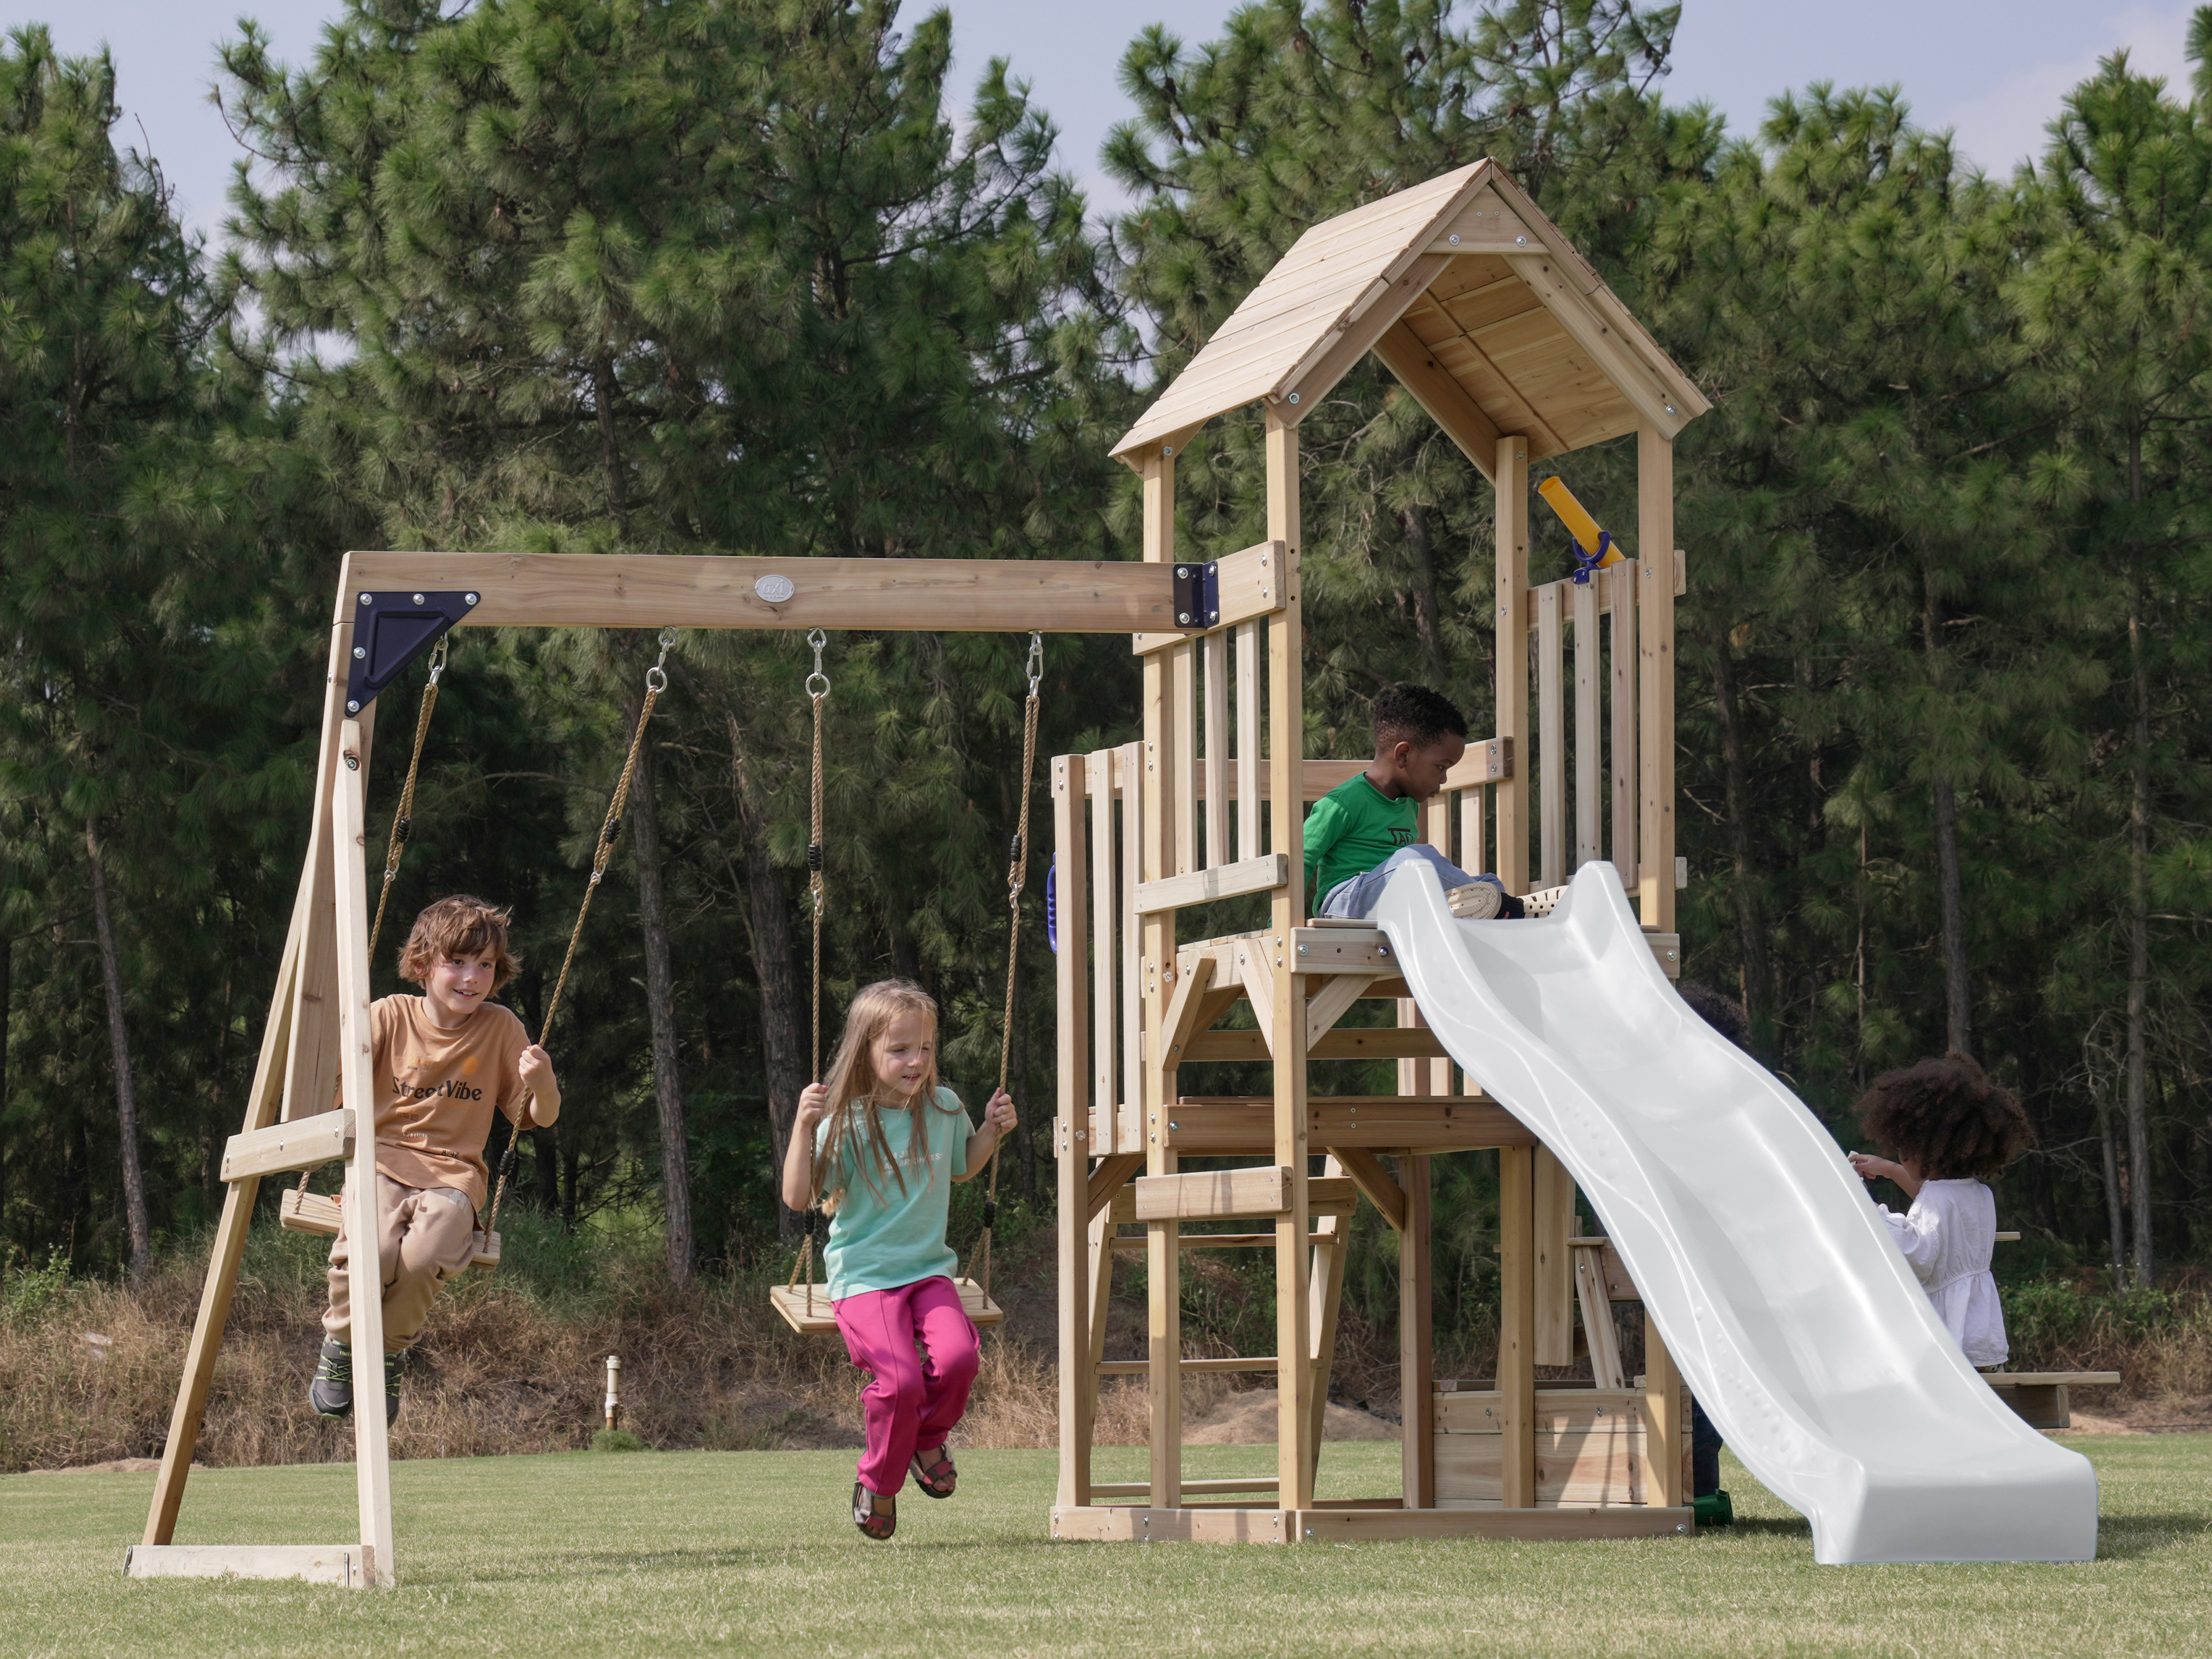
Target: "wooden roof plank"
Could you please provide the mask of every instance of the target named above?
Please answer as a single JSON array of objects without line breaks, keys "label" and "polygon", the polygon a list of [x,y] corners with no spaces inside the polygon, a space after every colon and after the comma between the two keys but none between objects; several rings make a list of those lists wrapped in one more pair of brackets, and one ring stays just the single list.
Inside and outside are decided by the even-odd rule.
[{"label": "wooden roof plank", "polygon": [[[1306,229],[1115,447],[1115,454],[1132,465],[1140,447],[1183,439],[1212,417],[1263,399],[1295,421],[1311,410],[1368,349],[1426,385],[1413,393],[1487,471],[1485,428],[1527,437],[1534,459],[1601,440],[1645,421],[1670,436],[1711,405],[1517,184],[1486,160],[1397,191]],[[1453,381],[1458,398],[1446,398],[1435,374]]]},{"label": "wooden roof plank", "polygon": [[1466,453],[1486,477],[1494,481],[1497,448],[1502,432],[1401,319],[1376,341],[1373,349],[1391,373],[1453,441]]}]

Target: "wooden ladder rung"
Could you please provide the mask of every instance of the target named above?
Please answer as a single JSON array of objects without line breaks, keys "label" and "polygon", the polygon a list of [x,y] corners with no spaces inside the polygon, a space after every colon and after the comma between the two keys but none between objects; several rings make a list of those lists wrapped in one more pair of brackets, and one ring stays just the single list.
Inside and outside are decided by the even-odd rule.
[{"label": "wooden ladder rung", "polygon": [[[1224,1358],[1184,1358],[1178,1362],[1181,1370],[1190,1373],[1275,1372],[1279,1368],[1275,1356]],[[1148,1360],[1104,1360],[1097,1364],[1098,1376],[1133,1376],[1147,1374],[1151,1367]]]}]

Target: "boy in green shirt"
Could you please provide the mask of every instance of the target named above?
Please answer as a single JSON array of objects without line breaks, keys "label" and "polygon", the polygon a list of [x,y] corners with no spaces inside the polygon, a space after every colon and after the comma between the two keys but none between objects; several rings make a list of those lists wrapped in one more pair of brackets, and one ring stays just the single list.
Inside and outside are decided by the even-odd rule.
[{"label": "boy in green shirt", "polygon": [[1434,797],[1466,750],[1465,720],[1450,702],[1427,687],[1395,684],[1376,695],[1373,706],[1376,752],[1373,764],[1317,801],[1304,823],[1305,876],[1309,894],[1318,896],[1317,917],[1354,919],[1370,915],[1389,877],[1407,862],[1421,862],[1434,868],[1454,916],[1477,920],[1522,916],[1523,908],[1494,874],[1468,875],[1419,838],[1418,804]]}]

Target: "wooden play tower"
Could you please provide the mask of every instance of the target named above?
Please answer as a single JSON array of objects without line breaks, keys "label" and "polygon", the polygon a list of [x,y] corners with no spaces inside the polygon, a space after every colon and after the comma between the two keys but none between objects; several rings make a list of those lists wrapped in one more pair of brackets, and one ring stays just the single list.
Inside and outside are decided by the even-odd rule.
[{"label": "wooden play tower", "polygon": [[[1686,1532],[1685,1397],[1654,1331],[1641,1378],[1622,1377],[1608,1303],[1635,1295],[1603,1242],[1577,1237],[1572,1180],[1510,1114],[1470,1087],[1425,1026],[1376,928],[1306,923],[1301,828],[1304,807],[1364,764],[1303,758],[1298,423],[1370,349],[1496,486],[1496,736],[1474,743],[1424,820],[1428,841],[1538,902],[1583,862],[1608,858],[1622,873],[1662,963],[1674,972],[1674,599],[1684,580],[1673,519],[1672,438],[1708,404],[1512,179],[1485,161],[1328,221],[1303,236],[1115,449],[1143,481],[1143,559],[1175,567],[1177,629],[1136,635],[1143,671],[1143,740],[1050,763],[1057,846],[1060,1479],[1051,1529],[1059,1539],[1292,1541],[1423,1536],[1584,1537]],[[1352,1210],[1364,1197],[1397,1237],[1404,1440],[1401,1492],[1363,1499],[1316,1500],[1319,1444]],[[1433,1376],[1430,1279],[1431,1158],[1487,1147],[1500,1158],[1501,1347],[1494,1378],[1462,1382]],[[1634,434],[1639,506],[1631,557],[1577,581],[1528,586],[1531,463]],[[1206,422],[1258,402],[1265,418],[1267,540],[1216,562],[1176,562],[1175,458]],[[1182,1379],[1199,1370],[1273,1374],[1279,1398],[1278,1472],[1268,1479],[1183,1480]],[[1273,1249],[1278,1291],[1273,1355],[1187,1358],[1179,1323],[1184,1251]],[[1149,1477],[1117,1484],[1092,1479],[1093,1424],[1103,1382],[1141,1376],[1150,1403]],[[1145,1261],[1148,1310],[1141,1357],[1106,1354],[1112,1262],[1125,1253]],[[1182,1066],[1219,1060],[1269,1062],[1273,1094],[1237,1097],[1185,1095]],[[1182,939],[1179,913],[1212,901],[1265,894],[1267,926],[1221,938]],[[1395,1096],[1318,1094],[1312,1061],[1395,1058]],[[1572,1364],[1579,1305],[1593,1379],[1539,1386],[1535,1369]],[[1362,999],[1396,999],[1395,1028],[1337,1028]],[[1215,1029],[1249,999],[1252,1027]]]}]

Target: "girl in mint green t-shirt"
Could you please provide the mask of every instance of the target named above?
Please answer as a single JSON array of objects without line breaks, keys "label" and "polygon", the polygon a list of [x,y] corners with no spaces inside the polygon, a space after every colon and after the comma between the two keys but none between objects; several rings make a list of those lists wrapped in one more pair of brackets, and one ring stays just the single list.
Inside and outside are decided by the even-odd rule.
[{"label": "girl in mint green t-shirt", "polygon": [[853,1519],[866,1537],[887,1540],[896,1528],[896,1494],[908,1471],[927,1497],[951,1497],[957,1479],[945,1442],[963,1415],[977,1367],[977,1337],[951,1279],[957,1261],[945,1240],[951,1185],[981,1172],[1017,1115],[1003,1091],[993,1093],[981,1132],[973,1130],[958,1097],[936,1082],[937,1006],[911,981],[891,981],[866,987],[855,996],[828,1079],[803,1091],[783,1171],[783,1200],[796,1210],[817,1202],[832,1217],[824,1261],[834,1313],[854,1365],[872,1374],[863,1399],[867,1439],[853,1496]]}]

